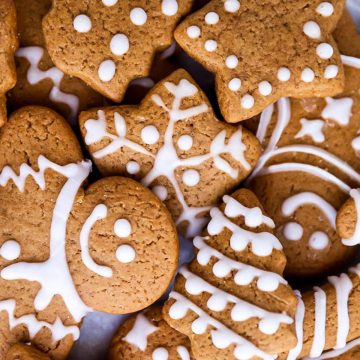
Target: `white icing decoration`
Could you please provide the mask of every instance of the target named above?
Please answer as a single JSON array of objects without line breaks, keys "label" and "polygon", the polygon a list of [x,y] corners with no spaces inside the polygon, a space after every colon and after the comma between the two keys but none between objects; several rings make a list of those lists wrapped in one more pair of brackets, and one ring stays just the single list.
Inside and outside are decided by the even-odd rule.
[{"label": "white icing decoration", "polygon": [[241,102],[241,106],[245,109],[249,109],[253,108],[254,104],[255,104],[255,100],[253,96],[249,94],[246,94],[242,97]]},{"label": "white icing decoration", "polygon": [[277,76],[278,80],[285,82],[289,81],[291,77],[291,73],[289,69],[285,67],[281,67],[278,71]]},{"label": "white icing decoration", "polygon": [[303,29],[304,32],[309,38],[314,39],[320,39],[321,37],[321,30],[319,25],[314,21],[309,21],[305,23]]},{"label": "white icing decoration", "polygon": [[188,350],[185,346],[179,345],[181,346],[177,346],[177,352],[181,360],[190,360],[190,355]]},{"label": "white icing decoration", "polygon": [[287,240],[294,241],[298,241],[302,238],[303,234],[303,227],[299,224],[295,222],[290,222],[286,224],[285,225],[283,229],[283,234]]},{"label": "white icing decoration", "polygon": [[350,193],[350,197],[354,200],[356,212],[356,226],[353,234],[350,238],[346,239],[342,239],[342,243],[347,246],[354,246],[360,244],[360,220],[359,222],[360,216],[360,191],[357,189],[353,189],[348,193]]},{"label": "white icing decoration", "polygon": [[49,97],[52,101],[66,104],[70,109],[70,117],[72,120],[76,119],[78,113],[79,107],[79,98],[75,95],[62,92],[60,88],[61,82],[65,74],[55,67],[53,67],[43,72],[39,67],[40,62],[43,57],[44,53],[44,49],[40,47],[32,46],[30,47],[19,48],[16,52],[16,56],[25,58],[30,64],[27,74],[27,80],[30,85],[34,85],[40,82],[45,79],[49,79],[53,82],[53,86],[50,92]]},{"label": "white icing decoration", "polygon": [[239,90],[240,90],[241,86],[241,84],[242,84],[240,79],[238,78],[234,78],[229,82],[228,86],[230,90],[235,92]]},{"label": "white icing decoration", "polygon": [[324,108],[321,115],[325,119],[335,121],[338,125],[343,126],[347,126],[350,122],[352,114],[353,98],[346,98],[334,99],[330,97],[326,97],[325,100],[327,104]]},{"label": "white icing decoration", "polygon": [[234,332],[218,321],[210,316],[205,312],[181,294],[174,291],[169,294],[170,298],[175,300],[175,303],[170,307],[169,314],[171,318],[176,320],[181,319],[186,316],[186,313],[190,310],[195,313],[198,317],[192,324],[192,331],[198,335],[205,333],[208,326],[210,326],[214,329],[211,332],[211,339],[214,346],[219,349],[224,349],[232,345],[236,345],[233,353],[236,359],[241,360],[249,359],[256,356],[264,360],[274,360],[276,357],[265,353],[247,340]]},{"label": "white icing decoration", "polygon": [[128,333],[122,340],[138,348],[143,352],[147,349],[147,340],[148,336],[157,331],[159,329],[153,325],[146,317],[146,316],[141,313],[136,316],[136,319],[132,329]]},{"label": "white icing decoration", "polygon": [[152,360],[168,360],[169,353],[168,352],[165,348],[161,347],[159,347],[154,350],[152,354]]},{"label": "white icing decoration", "polygon": [[235,69],[237,67],[238,63],[238,59],[235,55],[231,55],[227,57],[225,61],[226,66],[230,69]]},{"label": "white icing decoration", "polygon": [[12,261],[16,259],[20,256],[21,250],[20,246],[18,242],[14,240],[6,240],[0,247],[0,257],[4,258],[5,260]]},{"label": "white icing decoration", "polygon": [[86,33],[90,31],[92,27],[91,19],[86,15],[84,14],[79,14],[81,15],[77,15],[74,19],[73,24],[75,30],[80,33]]},{"label": "white icing decoration", "polygon": [[332,79],[336,77],[337,77],[338,73],[339,73],[339,69],[337,65],[328,65],[325,70],[324,77],[327,79]]},{"label": "white icing decoration", "polygon": [[[356,347],[360,345],[360,338],[358,338],[348,343],[341,349],[334,350],[325,352],[321,356],[316,358],[312,358],[311,360],[321,360],[332,359],[336,359],[347,352]],[[304,358],[304,360],[310,360],[310,358],[306,357],[308,358]]]},{"label": "white icing decoration", "polygon": [[174,141],[175,124],[209,111],[206,102],[186,109],[181,108],[183,99],[198,94],[198,88],[187,80],[183,79],[177,85],[169,82],[164,83],[166,90],[173,95],[172,107],[168,107],[160,96],[156,94],[152,96],[152,101],[158,106],[162,108],[169,118],[168,124],[164,134],[163,143],[156,154],[149,152],[142,146],[126,138],[127,129],[125,119],[118,113],[114,113],[114,119],[116,135],[107,132],[105,115],[103,111],[98,111],[98,120],[90,119],[84,125],[87,132],[85,138],[86,145],[90,145],[105,138],[112,140],[107,146],[93,153],[94,158],[101,158],[115,152],[124,147],[128,147],[133,150],[148,156],[154,159],[153,167],[141,181],[148,188],[158,177],[165,176],[173,188],[177,199],[181,205],[183,210],[176,223],[189,222],[188,236],[194,236],[199,233],[206,222],[206,218],[200,218],[196,215],[209,211],[211,207],[189,207],[175,175],[176,168],[194,168],[212,158],[215,167],[235,180],[239,175],[239,170],[232,167],[228,161],[221,157],[222,154],[229,154],[247,170],[251,168],[245,157],[246,148],[242,141],[242,129],[240,128],[227,139],[227,130],[220,131],[212,140],[209,153],[186,158],[179,158]]},{"label": "white icing decoration", "polygon": [[240,2],[237,0],[225,0],[224,5],[225,10],[228,12],[233,13],[239,10],[240,8]]},{"label": "white icing decoration", "polygon": [[351,143],[352,147],[353,148],[355,152],[360,152],[360,136],[359,136],[355,138],[354,138]]},{"label": "white icing decoration", "polygon": [[192,25],[194,26],[189,26],[187,29],[187,33],[188,37],[192,39],[196,39],[196,38],[200,37],[201,33],[200,27]]},{"label": "white icing decoration", "polygon": [[206,50],[206,51],[211,52],[212,52],[216,51],[217,47],[217,42],[214,40],[207,40],[204,45],[204,46]]},{"label": "white icing decoration", "polygon": [[317,55],[322,59],[329,59],[333,56],[334,52],[334,50],[332,46],[330,44],[326,43],[322,43],[318,45],[316,49]]},{"label": "white icing decoration", "polygon": [[257,131],[256,136],[261,144],[264,142],[266,134],[267,129],[269,125],[270,124],[274,106],[272,104],[264,110],[261,114],[259,124]]},{"label": "white icing decoration", "polygon": [[152,188],[152,190],[157,197],[162,201],[164,201],[166,200],[168,196],[168,192],[165,186],[163,186],[159,185]]},{"label": "white icing decoration", "polygon": [[113,5],[117,4],[118,0],[102,0],[103,4],[106,6],[110,7],[111,6],[115,6]]},{"label": "white icing decoration", "polygon": [[37,311],[42,311],[49,305],[55,295],[60,295],[70,313],[75,321],[79,322],[91,309],[84,304],[77,292],[74,284],[72,280],[65,252],[66,232],[67,221],[74,203],[77,194],[83,182],[88,176],[91,170],[91,163],[87,162],[82,162],[78,164],[69,164],[61,167],[42,156],[38,157],[38,165],[39,171],[35,171],[26,164],[22,164],[18,175],[8,166],[4,167],[0,175],[0,185],[5,186],[11,178],[20,192],[24,191],[25,183],[28,176],[31,176],[39,186],[41,190],[45,190],[45,170],[50,169],[62,175],[68,179],[62,188],[55,203],[50,229],[50,255],[47,261],[38,263],[34,262],[30,263],[24,262],[16,263],[6,267],[0,272],[1,278],[7,280],[22,280],[35,281],[39,283],[41,287],[35,298],[34,306]]},{"label": "white icing decoration", "polygon": [[161,9],[162,9],[162,13],[167,16],[173,16],[177,14],[178,10],[178,4],[176,0],[162,0]]},{"label": "white icing decoration", "polygon": [[305,136],[307,136],[311,137],[313,141],[317,143],[321,143],[325,141],[325,136],[323,133],[323,128],[325,124],[326,123],[322,120],[316,119],[318,120],[308,120],[304,118],[303,117],[300,121],[301,125],[301,129],[299,131],[295,136],[295,138],[301,138]]},{"label": "white icing decoration", "polygon": [[131,235],[132,229],[130,222],[126,219],[119,219],[115,222],[114,227],[114,232],[118,237],[123,238],[129,237]]},{"label": "white icing decoration", "polygon": [[276,291],[280,284],[286,285],[287,284],[286,280],[276,273],[262,270],[229,258],[210,246],[204,241],[208,239],[197,236],[194,240],[194,246],[199,250],[197,254],[197,260],[200,265],[205,266],[209,263],[211,258],[213,257],[217,259],[212,269],[214,275],[219,278],[223,278],[230,275],[233,270],[235,270],[234,281],[237,285],[242,286],[248,285],[257,278],[256,284],[259,290],[266,292]]},{"label": "white icing decoration", "polygon": [[98,70],[98,74],[101,81],[105,82],[109,82],[110,81],[114,78],[116,70],[116,66],[113,60],[111,60],[107,59],[109,60],[104,60],[100,65]]},{"label": "white icing decoration", "polygon": [[334,13],[334,9],[333,5],[329,2],[323,2],[319,4],[316,10],[320,15],[324,17],[328,17],[332,15]]},{"label": "white icing decoration", "polygon": [[121,56],[127,53],[129,49],[129,40],[127,36],[119,33],[113,36],[110,43],[110,47],[111,51],[114,55]]},{"label": "white icing decoration", "polygon": [[205,21],[207,25],[214,25],[218,23],[219,21],[219,15],[215,12],[208,12],[205,17]]},{"label": "white icing decoration", "polygon": [[360,60],[359,58],[343,55],[341,55],[341,58],[342,62],[344,65],[359,69],[360,69]]},{"label": "white icing decoration", "polygon": [[137,7],[137,8],[132,9],[130,13],[130,19],[133,24],[139,26],[141,26],[145,24],[147,20],[147,15],[145,11],[141,8]]},{"label": "white icing decoration", "polygon": [[188,170],[184,171],[182,179],[185,185],[189,186],[190,187],[196,186],[199,183],[200,179],[200,175],[198,171],[193,169]]},{"label": "white icing decoration", "polygon": [[301,78],[304,82],[308,83],[312,82],[315,78],[315,74],[313,70],[312,69],[307,67],[302,71]]},{"label": "white icing decoration", "polygon": [[95,263],[91,256],[89,252],[89,239],[91,230],[95,223],[101,220],[106,218],[107,214],[107,208],[104,204],[100,204],[95,207],[90,215],[85,222],[81,230],[80,235],[81,257],[84,264],[88,269],[97,274],[104,277],[111,278],[113,273],[112,269],[106,266],[101,266]]},{"label": "white icing decoration", "polygon": [[135,161],[129,161],[126,165],[126,169],[128,173],[132,175],[137,174],[140,170],[140,165]]},{"label": "white icing decoration", "polygon": [[272,85],[267,81],[261,81],[259,85],[259,93],[264,96],[269,96],[272,92]]},{"label": "white icing decoration", "polygon": [[188,135],[183,135],[179,137],[177,144],[180,149],[184,151],[187,151],[191,149],[193,145],[193,140],[192,136]]},{"label": "white icing decoration", "polygon": [[141,131],[141,137],[142,141],[146,144],[152,145],[158,142],[160,135],[158,129],[153,125],[147,125],[149,126],[145,126]]},{"label": "white icing decoration", "polygon": [[135,258],[136,257],[136,253],[135,249],[131,246],[127,244],[125,244],[119,246],[116,251],[116,257],[120,263],[128,263],[132,262]]},{"label": "white icing decoration", "polygon": [[326,249],[330,243],[330,240],[327,234],[321,231],[317,231],[313,233],[312,233],[309,239],[309,246],[314,249],[319,251],[322,250]]}]

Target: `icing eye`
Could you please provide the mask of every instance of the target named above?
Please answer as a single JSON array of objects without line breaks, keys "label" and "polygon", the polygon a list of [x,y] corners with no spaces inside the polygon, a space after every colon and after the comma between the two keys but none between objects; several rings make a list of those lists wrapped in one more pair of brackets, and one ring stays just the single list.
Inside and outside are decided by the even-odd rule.
[{"label": "icing eye", "polygon": [[116,253],[116,257],[120,263],[129,263],[133,261],[135,259],[136,255],[135,249],[131,246],[127,244],[123,244],[125,245],[120,245],[117,249]]},{"label": "icing eye", "polygon": [[286,224],[283,229],[283,234],[287,240],[294,241],[298,241],[302,238],[303,234],[303,229],[301,225],[295,222],[290,222]]},{"label": "icing eye", "polygon": [[309,243],[310,247],[311,247],[316,250],[323,250],[328,247],[328,246],[330,242],[329,238],[326,233],[325,233],[321,231],[316,231],[310,236]]},{"label": "icing eye", "polygon": [[114,227],[114,232],[118,237],[122,238],[129,237],[131,234],[132,230],[130,222],[126,219],[119,219],[115,222]]},{"label": "icing eye", "polygon": [[20,246],[18,242],[14,240],[8,240],[4,242],[0,248],[0,256],[5,259],[9,261],[11,261],[17,259],[20,255],[21,250]]}]

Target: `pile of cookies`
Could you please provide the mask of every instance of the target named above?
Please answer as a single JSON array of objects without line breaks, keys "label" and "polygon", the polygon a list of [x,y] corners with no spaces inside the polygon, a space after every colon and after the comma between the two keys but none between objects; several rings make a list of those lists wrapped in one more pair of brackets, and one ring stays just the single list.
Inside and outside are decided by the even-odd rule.
[{"label": "pile of cookies", "polygon": [[[356,264],[360,238],[360,37],[343,0],[133,0],[0,0],[0,359],[67,359],[79,335],[84,316],[95,311],[116,314],[133,314],[120,326],[107,349],[108,359],[191,360],[360,359],[360,264]],[[184,249],[191,243],[191,255]]]}]

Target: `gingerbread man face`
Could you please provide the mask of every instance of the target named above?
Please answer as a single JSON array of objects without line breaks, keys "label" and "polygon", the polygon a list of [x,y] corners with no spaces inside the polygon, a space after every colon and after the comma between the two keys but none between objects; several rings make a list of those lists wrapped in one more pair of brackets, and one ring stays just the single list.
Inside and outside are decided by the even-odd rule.
[{"label": "gingerbread man face", "polygon": [[238,122],[256,115],[283,96],[304,97],[313,96],[316,88],[316,96],[332,96],[342,91],[344,77],[338,49],[331,35],[341,15],[344,5],[344,0],[323,1],[319,0],[273,0],[265,2],[261,0],[212,0],[200,10],[186,18],[176,30],[175,37],[184,50],[215,74],[217,95],[223,116],[229,122]]},{"label": "gingerbread man face", "polygon": [[[112,0],[92,1],[94,2],[72,0],[67,2],[56,0],[43,22],[44,33],[49,53],[56,66],[67,74],[79,77],[92,87],[107,97],[119,102],[123,97],[126,89],[131,80],[149,75],[151,64],[156,52],[164,49],[171,45],[173,31],[180,18],[190,10],[192,0],[179,1],[175,0],[149,1],[143,0],[132,3],[124,1]],[[99,37],[104,40],[98,43]]]},{"label": "gingerbread man face", "polygon": [[[6,348],[8,339],[15,337],[19,341],[33,341],[37,344],[49,347],[65,356],[71,344],[79,335],[78,324],[87,313],[94,310],[120,314],[140,310],[157,300],[167,288],[177,268],[178,246],[176,230],[165,207],[149,190],[132,180],[118,177],[103,179],[89,186],[86,190],[82,187],[91,170],[91,162],[84,161],[76,138],[64,120],[55,113],[44,108],[28,107],[16,112],[0,133],[1,143],[6,145],[0,148],[1,155],[0,188],[2,199],[0,215],[1,230],[0,237],[0,317],[2,328],[7,329],[2,348]],[[57,141],[57,136],[61,136],[62,141]]]}]

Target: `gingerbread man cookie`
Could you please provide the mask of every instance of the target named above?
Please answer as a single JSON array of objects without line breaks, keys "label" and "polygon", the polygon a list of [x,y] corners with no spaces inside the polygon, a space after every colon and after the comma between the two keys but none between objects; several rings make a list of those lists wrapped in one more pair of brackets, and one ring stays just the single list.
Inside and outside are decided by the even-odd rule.
[{"label": "gingerbread man cookie", "polygon": [[335,28],[344,8],[344,0],[272,0],[268,1],[258,0],[212,0],[201,9],[185,19],[176,30],[175,37],[183,49],[209,70],[215,74],[217,95],[223,117],[229,122],[238,122],[258,114],[268,106],[284,96],[298,97],[321,96],[334,96],[342,91],[344,80],[343,70],[337,45],[331,35]]},{"label": "gingerbread man cookie", "polygon": [[14,59],[14,54],[18,43],[16,29],[16,12],[13,0],[2,0],[0,3],[0,66],[1,70],[0,75],[0,127],[3,126],[6,121],[6,102],[5,93],[9,90],[16,84],[16,73]]},{"label": "gingerbread man cookie", "polygon": [[[266,210],[274,220],[277,226],[275,231],[283,245],[288,260],[287,275],[293,277],[304,277],[321,276],[335,271],[340,267],[346,265],[357,249],[342,242],[336,231],[336,214],[340,207],[348,197],[350,190],[360,184],[360,168],[359,164],[360,148],[359,126],[360,116],[360,57],[360,47],[355,45],[360,39],[347,13],[334,34],[338,39],[339,46],[343,53],[342,58],[345,63],[346,81],[345,91],[336,98],[330,97],[298,100],[283,98],[275,106],[271,106],[262,113],[256,135],[266,149],[247,184],[257,194]],[[340,34],[347,34],[353,42],[342,41],[348,37]]]},{"label": "gingerbread man cookie", "polygon": [[30,341],[40,349],[45,351],[54,359],[65,359],[73,343],[79,336],[79,324],[87,313],[94,310],[117,314],[122,314],[141,310],[153,303],[163,294],[173,278],[177,267],[179,246],[175,227],[166,208],[152,192],[133,180],[127,178],[115,177],[101,179],[84,189],[83,185],[91,170],[91,161],[85,161],[76,138],[66,121],[53,111],[40,107],[26,107],[14,113],[7,124],[0,131],[0,266],[0,358],[4,357],[7,350],[13,343]]},{"label": "gingerbread man cookie", "polygon": [[50,107],[60,113],[74,124],[79,112],[94,106],[99,106],[103,104],[103,97],[89,87],[79,79],[68,76],[54,66],[45,47],[45,41],[42,30],[42,18],[47,13],[51,6],[51,0],[15,0],[20,46],[16,53],[16,64],[18,77],[18,81],[15,87],[8,95],[8,102],[11,110],[15,110],[26,105],[38,105]]},{"label": "gingerbread man cookie", "polygon": [[5,360],[50,360],[51,358],[44,353],[35,348],[30,345],[22,344],[23,343],[19,343],[12,346],[6,355],[6,356]]},{"label": "gingerbread man cookie", "polygon": [[177,23],[190,9],[193,0],[150,0],[143,0],[132,2],[113,0],[102,0],[90,2],[86,0],[73,0],[67,1],[55,0],[50,11],[43,21],[43,26],[48,50],[53,61],[61,70],[70,75],[79,77],[92,87],[107,97],[117,102],[121,101],[131,80],[148,75],[155,53],[170,46],[173,40],[173,32]]},{"label": "gingerbread man cookie", "polygon": [[110,347],[108,356],[109,360],[129,359],[140,360],[190,360],[194,359],[191,355],[190,342],[188,338],[169,326],[163,319],[161,307],[153,307],[130,318],[123,323],[120,327],[112,340]]},{"label": "gingerbread man cookie", "polygon": [[182,267],[175,282],[175,287],[164,307],[164,319],[173,327],[190,338],[195,359],[262,359],[266,360],[275,359],[278,353],[289,350],[296,345],[295,329],[293,325],[297,301],[293,291],[282,276],[286,261],[280,242],[273,234],[274,223],[264,212],[255,195],[248,190],[242,189],[229,196],[223,196],[224,203],[218,208],[212,208],[210,213],[211,219],[203,235],[193,239],[197,258],[187,267]]},{"label": "gingerbread man cookie", "polygon": [[95,109],[82,113],[80,117],[80,129],[86,145],[100,172],[105,175],[127,175],[133,177],[152,189],[159,198],[164,201],[181,229],[187,227],[187,235],[191,236],[198,235],[206,221],[206,216],[211,206],[249,174],[260,154],[260,147],[255,137],[247,130],[218,121],[215,116],[208,100],[190,76],[183,70],[178,70],[153,88],[139,107],[125,106]]}]

